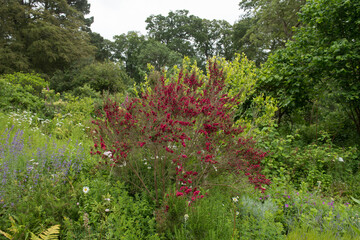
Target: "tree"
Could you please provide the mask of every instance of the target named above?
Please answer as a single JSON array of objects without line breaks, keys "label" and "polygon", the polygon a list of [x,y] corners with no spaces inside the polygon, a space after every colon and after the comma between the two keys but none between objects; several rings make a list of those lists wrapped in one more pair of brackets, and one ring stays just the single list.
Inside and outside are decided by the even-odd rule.
[{"label": "tree", "polygon": [[189,15],[189,11],[185,10],[179,10],[174,12],[169,12],[167,16],[157,15],[156,16],[152,15],[146,19],[148,33],[149,37],[166,45],[171,50],[179,53],[183,56],[187,56],[196,60],[204,67],[208,59],[215,55],[225,56],[228,60],[233,57],[232,44],[232,26],[227,22],[223,20],[212,20],[202,19],[193,15]]},{"label": "tree", "polygon": [[[305,0],[242,0],[239,5],[241,9],[246,12],[242,19],[234,26],[239,25],[234,28],[242,32],[244,29],[244,24],[249,24],[250,27],[245,27],[247,33],[234,34],[234,42],[237,42],[237,46],[242,50],[250,49],[252,58],[250,59],[257,61],[258,64],[264,62],[269,52],[271,52],[277,49],[285,47],[285,43],[293,37],[293,27],[298,26],[299,23],[297,14],[302,6],[305,2]],[[256,53],[253,52],[255,47]]]},{"label": "tree", "polygon": [[194,18],[192,23],[193,25],[191,34],[194,40],[195,49],[197,57],[201,59],[204,63],[213,56],[222,56],[230,60],[233,56],[231,36],[232,36],[232,27],[227,21],[223,20],[210,20],[212,21],[206,19]]},{"label": "tree", "polygon": [[144,70],[147,68],[147,64],[149,63],[153,66],[154,66],[156,70],[160,71],[163,67],[167,67],[170,68],[181,63],[182,61],[182,57],[180,53],[170,50],[166,45],[154,40],[148,40],[140,50],[138,57],[138,61],[140,68]]},{"label": "tree", "polygon": [[111,93],[123,92],[133,85],[133,81],[126,73],[120,63],[114,63],[109,61],[101,62],[96,62],[86,66],[80,70],[73,80],[77,87],[81,87],[87,84],[93,89],[98,92],[107,91]]},{"label": "tree", "polygon": [[24,28],[27,24],[27,19],[25,14],[26,6],[22,5],[15,1],[0,0],[0,57],[0,73],[10,73],[21,70],[26,71],[29,69],[30,62],[24,51],[25,45],[24,41],[22,39],[22,34],[20,30]]},{"label": "tree", "polygon": [[112,54],[114,50],[114,43],[107,39],[104,39],[99,33],[91,32],[89,34],[91,44],[95,46],[97,49],[95,53],[95,60],[100,61],[110,60],[112,58]]},{"label": "tree", "polygon": [[147,27],[149,37],[154,39],[162,43],[166,44],[167,47],[172,50],[180,53],[184,56],[187,56],[191,57],[195,56],[195,52],[190,32],[193,31],[191,22],[196,17],[192,15],[188,17],[189,11],[185,10],[178,10],[174,12],[170,11],[167,16],[157,15],[156,16],[152,15],[146,19]]},{"label": "tree", "polygon": [[254,25],[255,19],[250,17],[247,17],[240,20],[233,25],[233,34],[232,38],[233,44],[233,48],[238,52],[242,52],[246,54],[249,58],[256,62],[257,66],[266,61],[267,53],[262,49],[251,41],[249,32],[253,25]]},{"label": "tree", "polygon": [[348,113],[355,125],[358,133],[360,135],[360,32],[360,23],[359,19],[360,13],[360,2],[356,1],[338,0],[310,0],[304,6],[301,11],[300,20],[304,25],[296,30],[293,41],[289,41],[285,49],[280,50],[270,57],[264,69],[266,73],[262,78],[260,87],[264,90],[267,90],[281,98],[286,99],[282,106],[288,105],[297,108],[303,106],[308,102],[316,99],[319,94],[310,94],[315,90],[322,92],[327,91],[331,93],[333,101],[340,103]]},{"label": "tree", "polygon": [[129,87],[133,86],[133,80],[127,75],[123,66],[119,63],[115,63],[108,60],[101,62],[79,62],[75,64],[69,68],[62,71],[57,71],[50,80],[51,88],[59,92],[66,92],[70,91],[75,92],[79,92],[79,88],[84,88],[85,85],[89,86],[92,90],[99,92],[108,91],[111,93],[122,92],[126,91]]},{"label": "tree", "polygon": [[67,0],[68,5],[75,8],[75,9],[83,14],[82,18],[85,23],[85,25],[82,29],[90,33],[91,32],[90,27],[91,25],[94,21],[94,17],[85,18],[84,16],[90,13],[90,5],[87,0]]},{"label": "tree", "polygon": [[[33,1],[13,1],[1,0],[1,9],[0,24],[7,27],[0,32],[0,52],[2,53],[0,59],[0,73],[18,71],[27,71],[31,69],[40,72],[50,75],[57,69],[63,69],[69,66],[72,62],[81,58],[88,58],[92,56],[94,48],[90,45],[88,34],[82,30],[85,25],[82,13],[78,12],[75,8],[69,6],[65,0]],[[12,59],[16,61],[8,61]]]},{"label": "tree", "polygon": [[127,74],[137,82],[141,81],[143,77],[138,63],[138,57],[140,50],[144,45],[146,40],[144,36],[136,32],[131,31],[126,34],[118,35],[114,36],[114,52],[112,60],[118,61],[124,64]]}]

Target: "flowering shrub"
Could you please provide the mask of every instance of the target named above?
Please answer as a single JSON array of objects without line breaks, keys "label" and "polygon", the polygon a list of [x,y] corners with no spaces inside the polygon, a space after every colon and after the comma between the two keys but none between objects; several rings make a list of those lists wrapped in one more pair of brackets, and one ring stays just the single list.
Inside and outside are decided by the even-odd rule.
[{"label": "flowering shrub", "polygon": [[[215,62],[209,62],[207,76],[200,77],[193,73],[180,71],[177,76],[170,79],[162,76],[152,89],[148,88],[143,92],[141,98],[128,98],[121,104],[109,99],[103,103],[103,111],[97,113],[97,119],[92,122],[96,125],[93,131],[94,147],[91,154],[98,154],[105,160],[101,162],[107,164],[119,171],[124,178],[131,181],[131,176],[135,176],[138,181],[130,182],[141,189],[145,189],[152,198],[157,201],[164,196],[166,189],[175,182],[178,196],[188,195],[190,202],[202,197],[198,187],[208,187],[213,184],[211,176],[225,173],[242,177],[244,173],[255,187],[265,191],[264,185],[271,183],[261,173],[260,164],[266,153],[254,148],[254,142],[241,136],[243,127],[234,126],[233,107],[238,104],[238,95],[228,96],[228,87],[225,83],[225,75],[221,67]],[[145,162],[148,169],[152,169],[152,175],[141,172]],[[147,159],[142,164],[139,158]],[[151,177],[152,181],[147,180],[146,176]],[[148,185],[153,183],[153,189]]]}]

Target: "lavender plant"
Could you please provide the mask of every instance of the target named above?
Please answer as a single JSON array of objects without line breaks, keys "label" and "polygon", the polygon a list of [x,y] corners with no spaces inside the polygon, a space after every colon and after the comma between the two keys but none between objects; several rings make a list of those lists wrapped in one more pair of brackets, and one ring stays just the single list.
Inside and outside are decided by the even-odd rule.
[{"label": "lavender plant", "polygon": [[[83,163],[87,157],[87,152],[82,144],[76,141],[69,140],[64,143],[50,136],[42,136],[39,131],[33,132],[28,128],[20,129],[16,125],[0,131],[0,216],[10,214],[17,217],[19,224],[26,226],[22,233],[38,232],[40,226],[46,227],[63,222],[63,216],[73,216],[77,214],[76,209],[69,207],[71,202],[76,202],[76,196],[73,184],[81,171]],[[10,227],[10,222],[5,218],[0,218],[0,225],[2,230],[6,230],[6,226]],[[26,239],[26,235],[19,235],[17,239]]]}]

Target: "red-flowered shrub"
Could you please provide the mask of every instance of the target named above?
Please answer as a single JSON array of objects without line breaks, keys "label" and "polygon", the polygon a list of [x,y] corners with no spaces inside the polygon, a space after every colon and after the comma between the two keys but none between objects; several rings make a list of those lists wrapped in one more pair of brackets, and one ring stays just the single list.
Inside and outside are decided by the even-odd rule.
[{"label": "red-flowered shrub", "polygon": [[[224,82],[224,74],[216,63],[209,63],[208,71],[208,77],[200,78],[195,74],[184,74],[180,72],[176,79],[167,79],[163,76],[154,87],[144,92],[140,98],[131,98],[120,104],[109,99],[103,104],[103,110],[93,122],[96,126],[93,131],[94,147],[92,153],[102,155],[104,163],[116,168],[125,180],[138,179],[137,187],[145,190],[156,200],[163,197],[168,187],[176,184],[176,196],[187,196],[190,202],[203,197],[199,188],[211,185],[212,175],[227,173],[235,174],[240,177],[246,176],[255,187],[264,190],[263,186],[271,183],[261,173],[260,163],[266,153],[256,149],[252,140],[241,137],[242,127],[234,127],[232,107],[237,104],[237,97],[230,97],[226,94],[228,89]],[[144,163],[150,169],[151,174],[144,173]]]}]

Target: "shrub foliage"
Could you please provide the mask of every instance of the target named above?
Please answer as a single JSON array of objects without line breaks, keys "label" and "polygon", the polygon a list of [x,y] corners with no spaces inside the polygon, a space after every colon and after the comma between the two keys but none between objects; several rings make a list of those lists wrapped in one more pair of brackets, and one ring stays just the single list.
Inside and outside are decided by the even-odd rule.
[{"label": "shrub foliage", "polygon": [[237,104],[239,95],[228,97],[224,74],[221,67],[215,62],[209,62],[207,77],[200,78],[194,73],[184,73],[180,71],[176,78],[161,77],[152,89],[145,90],[140,98],[128,98],[121,104],[109,99],[104,104],[102,110],[97,113],[97,119],[93,121],[95,128],[92,132],[94,141],[93,154],[101,155],[105,163],[113,167],[124,179],[140,189],[144,189],[156,201],[163,197],[168,187],[175,183],[178,196],[187,195],[191,201],[201,197],[198,187],[208,187],[213,184],[212,175],[233,174],[240,178],[245,174],[255,187],[264,190],[264,186],[270,182],[261,173],[260,164],[266,153],[256,149],[252,140],[242,137],[243,127],[235,127],[232,108]]}]

